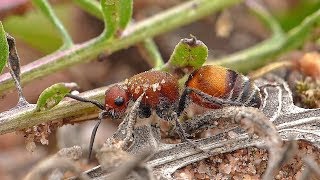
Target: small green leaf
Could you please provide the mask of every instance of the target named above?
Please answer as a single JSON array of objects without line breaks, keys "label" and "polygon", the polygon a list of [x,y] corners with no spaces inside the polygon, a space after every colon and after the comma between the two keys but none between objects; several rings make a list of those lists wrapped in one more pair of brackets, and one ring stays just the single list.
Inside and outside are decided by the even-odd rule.
[{"label": "small green leaf", "polygon": [[9,47],[7,42],[6,33],[4,30],[1,20],[0,23],[0,73],[1,73],[7,62],[9,54]]},{"label": "small green leaf", "polygon": [[206,60],[208,56],[208,49],[207,47],[202,41],[198,40],[194,37],[190,38],[192,39],[185,38],[180,41],[176,46],[168,62],[168,65],[174,67],[175,69],[178,68],[192,68],[196,69],[202,66]]},{"label": "small green leaf", "polygon": [[67,94],[74,88],[77,87],[77,84],[73,83],[57,83],[45,89],[40,95],[38,99],[37,104],[36,111],[44,111],[48,110],[52,108],[60,102],[64,97]]},{"label": "small green leaf", "polygon": [[125,28],[130,21],[132,17],[133,1],[134,0],[120,0],[120,6],[119,11],[120,9],[119,16],[119,26],[122,30],[125,29]]},{"label": "small green leaf", "polygon": [[118,28],[119,14],[119,0],[101,0],[101,5],[104,19],[105,27],[103,34],[104,39],[108,39],[113,36],[116,32]]}]

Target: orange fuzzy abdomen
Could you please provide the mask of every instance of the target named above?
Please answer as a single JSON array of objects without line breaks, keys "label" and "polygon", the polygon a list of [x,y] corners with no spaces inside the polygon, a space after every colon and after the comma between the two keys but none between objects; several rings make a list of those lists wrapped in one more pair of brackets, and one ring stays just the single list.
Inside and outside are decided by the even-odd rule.
[{"label": "orange fuzzy abdomen", "polygon": [[[197,70],[192,73],[189,77],[188,81],[186,82],[186,86],[192,88],[197,89],[209,95],[216,97],[223,98],[227,95],[228,95],[231,89],[233,84],[230,82],[234,79],[232,79],[232,73],[230,73],[230,70],[220,66],[215,66],[209,65],[211,66],[204,66]],[[201,106],[209,108],[219,108],[220,106],[212,103],[206,102],[200,96],[195,94],[196,93],[191,93],[190,96],[191,100],[195,103]]]}]

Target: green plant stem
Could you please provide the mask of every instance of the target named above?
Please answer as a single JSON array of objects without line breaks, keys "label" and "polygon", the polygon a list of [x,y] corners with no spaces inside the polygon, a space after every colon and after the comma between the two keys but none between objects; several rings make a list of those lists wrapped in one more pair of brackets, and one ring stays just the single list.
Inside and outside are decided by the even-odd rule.
[{"label": "green plant stem", "polygon": [[148,38],[141,43],[140,42],[139,49],[140,53],[141,53],[151,66],[157,69],[164,65],[164,62],[157,46],[155,42],[150,38]]},{"label": "green plant stem", "polygon": [[315,12],[304,19],[299,25],[292,29],[287,33],[283,34],[281,33],[277,33],[273,34],[270,38],[252,47],[221,58],[211,60],[208,64],[215,64],[225,66],[239,71],[245,73],[263,66],[272,61],[276,60],[274,58],[292,49],[302,46],[303,44],[311,34],[312,27],[320,20],[320,9]]},{"label": "green plant stem", "polygon": [[297,26],[290,30],[287,34],[287,41],[284,42],[284,46],[282,46],[281,52],[291,50],[291,49],[299,47],[304,41],[306,39],[312,35],[310,32],[318,27],[319,27],[320,17],[320,9],[315,12],[304,19],[301,24]]},{"label": "green plant stem", "polygon": [[[147,19],[137,23],[123,31],[122,37],[106,41],[105,39],[96,38],[82,44],[76,45],[69,49],[51,54],[22,67],[21,80],[23,84],[30,82],[35,79],[43,77],[79,63],[89,62],[103,52],[107,52],[110,54],[118,50],[123,49],[142,41],[146,38],[152,37],[171,30],[186,24],[190,23],[215,12],[222,9],[240,2],[240,0],[192,0],[194,1],[189,1],[180,5],[165,11]],[[0,93],[10,89],[14,86],[12,79],[8,73],[7,73],[0,76]]]},{"label": "green plant stem", "polygon": [[[150,65],[151,66],[157,69],[163,65],[164,63],[160,53],[157,46],[153,40],[152,38],[148,38],[144,40],[139,44],[138,43],[139,50],[141,50],[142,55],[143,55],[147,56],[145,58],[146,60]],[[79,0],[74,0],[76,4],[77,4],[84,10],[90,14],[101,20],[103,20],[102,10],[97,1]]]},{"label": "green plant stem", "polygon": [[280,53],[279,51],[284,44],[285,38],[286,37],[280,36],[274,36],[252,47],[246,49],[227,56],[225,56],[221,58],[212,59],[206,64],[215,65],[219,65],[227,67],[236,70],[240,72],[245,73],[249,72],[251,70],[261,67],[271,61],[272,61],[272,57],[275,57],[277,53],[281,54]]},{"label": "green plant stem", "polygon": [[103,20],[103,16],[100,4],[99,5],[98,1],[88,0],[73,0],[75,4],[76,4],[84,10],[93,16],[94,16],[102,20]]},{"label": "green plant stem", "polygon": [[261,1],[251,0],[246,0],[245,3],[250,9],[252,13],[256,15],[259,19],[261,21],[271,30],[272,34],[277,35],[282,35],[284,32],[281,26],[275,18],[266,10],[264,6],[259,3]]},{"label": "green plant stem", "polygon": [[59,32],[62,38],[63,42],[63,44],[61,48],[62,50],[65,49],[69,48],[74,45],[73,44],[72,38],[70,36],[57,16],[56,15],[53,10],[49,3],[48,4],[47,0],[32,0],[33,4],[37,6],[37,7],[50,21]]}]

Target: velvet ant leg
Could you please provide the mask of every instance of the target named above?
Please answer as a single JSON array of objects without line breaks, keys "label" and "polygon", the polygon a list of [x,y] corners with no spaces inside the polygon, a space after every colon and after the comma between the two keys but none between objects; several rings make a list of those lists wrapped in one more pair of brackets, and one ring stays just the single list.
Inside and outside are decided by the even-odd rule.
[{"label": "velvet ant leg", "polygon": [[145,93],[142,93],[137,100],[136,100],[131,108],[130,112],[126,116],[124,121],[128,122],[127,123],[126,131],[126,135],[124,139],[123,138],[123,143],[122,147],[123,147],[127,146],[133,134],[134,126],[136,122],[139,111],[140,104]]},{"label": "velvet ant leg", "polygon": [[185,88],[185,89],[182,94],[179,101],[177,113],[177,117],[180,117],[181,114],[186,107],[187,99],[189,97],[188,95],[192,92],[189,88]]},{"label": "velvet ant leg", "polygon": [[171,116],[171,121],[174,120],[175,124],[175,129],[180,138],[182,143],[185,142],[186,142],[190,145],[196,150],[203,152],[207,152],[206,151],[200,148],[192,141],[188,139],[188,135],[189,136],[184,129],[181,123],[179,122],[178,117],[176,113],[173,113]]},{"label": "velvet ant leg", "polygon": [[189,141],[188,138],[189,135],[187,134],[183,128],[183,127],[179,121],[177,115],[175,114],[176,115],[172,115],[175,123],[175,127],[176,131],[179,136],[181,140],[181,142],[185,142]]},{"label": "velvet ant leg", "polygon": [[197,89],[192,88],[188,88],[186,89],[191,89],[189,90],[195,93],[201,97],[208,102],[222,106],[226,106],[224,105],[231,106],[243,106],[243,103],[237,102],[230,100],[223,99],[209,95],[208,94],[201,91]]},{"label": "velvet ant leg", "polygon": [[186,87],[181,96],[179,103],[178,109],[177,113],[179,117],[184,109],[185,109],[186,105],[187,97],[188,97],[190,93],[194,92],[195,93],[201,97],[208,102],[214,104],[222,106],[226,105],[233,106],[243,106],[243,103],[235,102],[236,101],[227,100],[215,97],[207,94],[197,89],[191,88]]}]

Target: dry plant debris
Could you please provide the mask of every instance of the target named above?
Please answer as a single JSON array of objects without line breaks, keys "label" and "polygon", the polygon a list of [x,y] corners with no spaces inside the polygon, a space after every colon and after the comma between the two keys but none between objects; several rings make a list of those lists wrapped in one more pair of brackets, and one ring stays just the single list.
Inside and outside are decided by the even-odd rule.
[{"label": "dry plant debris", "polygon": [[308,108],[319,108],[320,106],[320,80],[316,80],[312,79],[309,77],[308,77],[304,79],[306,80],[300,81],[299,80],[296,84],[296,91],[298,100],[301,102],[303,107]]},{"label": "dry plant debris", "polygon": [[76,174],[81,180],[85,180],[89,179],[88,175],[82,173],[80,167],[76,166],[74,160],[79,160],[82,155],[82,149],[78,146],[73,146],[75,147],[61,149],[59,152],[52,156],[38,163],[27,175],[24,179],[25,180],[40,180],[45,178],[46,177],[49,179],[61,179],[63,178],[66,171],[70,171]]},{"label": "dry plant debris", "polygon": [[[257,147],[250,147],[242,149],[234,151],[230,153],[225,153],[213,156],[192,164],[180,169],[174,173],[174,177],[178,179],[191,179],[194,177],[198,179],[231,179],[229,178],[238,179],[260,179],[266,169],[268,161],[268,154],[266,150],[255,148]],[[301,156],[306,156],[313,153],[313,159],[319,164],[320,162],[318,149],[308,142],[304,141],[298,141],[299,148],[298,151],[300,156],[296,155],[281,167],[274,178],[275,179],[302,179],[302,174],[306,168],[306,164]]]}]

